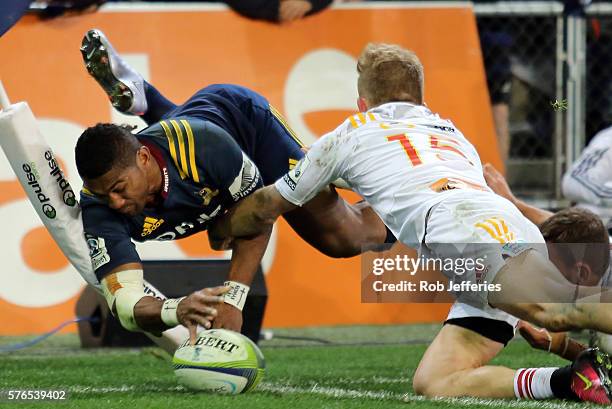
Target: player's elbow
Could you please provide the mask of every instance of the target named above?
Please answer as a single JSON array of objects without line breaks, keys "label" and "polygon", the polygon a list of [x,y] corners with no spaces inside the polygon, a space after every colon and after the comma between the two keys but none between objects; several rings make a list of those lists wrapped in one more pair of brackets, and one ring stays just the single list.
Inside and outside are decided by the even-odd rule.
[{"label": "player's elbow", "polygon": [[350,258],[359,255],[362,251],[361,246],[349,240],[342,240],[334,234],[323,234],[319,243],[315,245],[318,250],[327,256],[333,258]]},{"label": "player's elbow", "polygon": [[260,227],[262,231],[267,229],[271,227],[276,221],[279,215],[275,212],[264,209],[266,208],[262,208],[255,211],[252,215],[254,224]]},{"label": "player's elbow", "polygon": [[272,185],[261,189],[253,194],[253,201],[251,206],[252,212],[252,217],[255,224],[262,226],[272,226],[280,215],[286,210],[282,206],[285,201],[278,193]]}]

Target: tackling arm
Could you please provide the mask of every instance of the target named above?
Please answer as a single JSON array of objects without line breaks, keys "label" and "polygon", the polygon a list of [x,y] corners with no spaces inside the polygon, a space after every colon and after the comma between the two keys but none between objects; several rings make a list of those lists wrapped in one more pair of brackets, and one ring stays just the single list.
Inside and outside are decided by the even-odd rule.
[{"label": "tackling arm", "polygon": [[544,328],[537,328],[527,322],[520,320],[517,327],[523,338],[534,348],[547,351],[555,354],[562,358],[566,359],[573,362],[581,352],[587,349],[587,346],[569,337],[568,333],[564,332],[550,332]]},{"label": "tackling arm", "polygon": [[227,238],[242,237],[246,237],[264,234],[268,231],[268,235],[273,224],[280,215],[297,207],[282,197],[274,185],[270,185],[258,190],[241,201],[215,223],[209,230],[209,236],[214,248],[225,247],[218,244]]},{"label": "tackling arm", "polygon": [[515,197],[507,183],[507,182],[503,175],[496,169],[492,165],[487,163],[483,167],[483,173],[488,186],[497,194],[509,200],[518,208],[521,213],[533,223],[539,226],[545,221],[553,215],[553,213],[530,205]]}]

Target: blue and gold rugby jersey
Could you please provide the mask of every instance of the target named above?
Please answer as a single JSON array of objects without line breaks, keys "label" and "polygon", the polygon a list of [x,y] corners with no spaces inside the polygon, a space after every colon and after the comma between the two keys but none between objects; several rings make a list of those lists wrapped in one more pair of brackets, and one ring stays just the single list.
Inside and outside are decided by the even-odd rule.
[{"label": "blue and gold rugby jersey", "polygon": [[183,238],[206,229],[211,220],[239,200],[263,185],[256,165],[243,151],[237,142],[227,132],[211,122],[193,118],[176,117],[161,121],[141,131],[137,136],[141,143],[149,148],[160,167],[162,174],[161,200],[156,208],[147,208],[141,214],[134,216],[123,215],[110,208],[100,199],[85,191],[81,192],[82,218],[94,269],[100,280],[114,268],[125,263],[141,262],[132,240],[140,242],[150,240],[171,240]]},{"label": "blue and gold rugby jersey", "polygon": [[165,114],[163,118],[170,118],[178,116],[208,120],[223,129],[233,137],[241,148],[258,166],[265,185],[273,183],[289,170],[289,166],[293,165],[302,158],[303,154],[300,149],[303,145],[282,116],[264,97],[249,89],[241,86],[230,84],[212,84],[198,91],[182,105]]}]

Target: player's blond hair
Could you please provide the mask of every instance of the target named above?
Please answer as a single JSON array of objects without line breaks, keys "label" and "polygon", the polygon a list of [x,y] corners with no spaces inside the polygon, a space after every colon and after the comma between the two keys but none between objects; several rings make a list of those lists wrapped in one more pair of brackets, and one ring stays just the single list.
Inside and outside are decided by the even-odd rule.
[{"label": "player's blond hair", "polygon": [[414,52],[393,44],[375,43],[368,43],[358,59],[357,70],[359,74],[358,83],[358,90],[360,97],[365,98],[369,106],[373,107],[388,102],[409,102],[421,105],[423,101],[424,79],[423,67],[418,57]]}]

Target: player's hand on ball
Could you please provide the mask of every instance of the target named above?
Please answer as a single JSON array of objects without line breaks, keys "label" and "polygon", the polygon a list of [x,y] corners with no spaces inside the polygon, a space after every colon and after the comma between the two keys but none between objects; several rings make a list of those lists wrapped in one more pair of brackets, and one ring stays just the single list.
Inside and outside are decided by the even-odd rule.
[{"label": "player's hand on ball", "polygon": [[197,326],[199,325],[207,329],[211,327],[213,321],[217,316],[219,306],[224,305],[222,295],[228,291],[230,287],[222,286],[211,288],[207,288],[194,292],[181,301],[178,305],[177,310],[177,317],[180,323],[186,327],[189,331],[191,344],[194,344],[197,338]]},{"label": "player's hand on ball", "polygon": [[213,328],[219,328],[231,330],[240,333],[243,321],[242,312],[234,306],[226,303],[225,303],[217,307],[217,316],[213,322]]},{"label": "player's hand on ball", "polygon": [[487,184],[495,193],[509,200],[514,203],[516,202],[516,198],[513,194],[505,178],[494,166],[488,163],[483,166],[483,174]]}]

